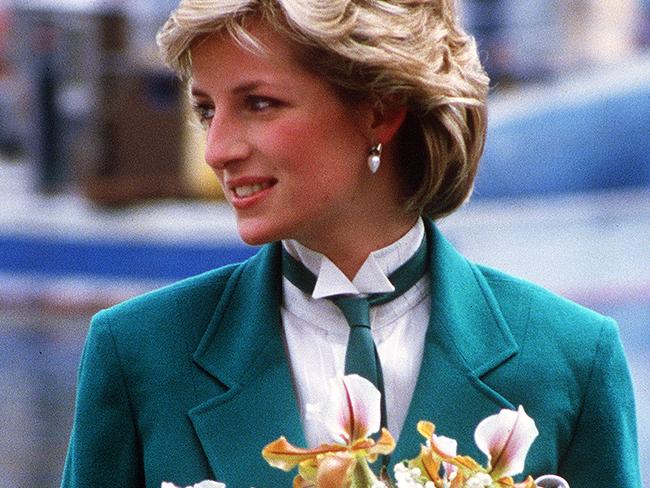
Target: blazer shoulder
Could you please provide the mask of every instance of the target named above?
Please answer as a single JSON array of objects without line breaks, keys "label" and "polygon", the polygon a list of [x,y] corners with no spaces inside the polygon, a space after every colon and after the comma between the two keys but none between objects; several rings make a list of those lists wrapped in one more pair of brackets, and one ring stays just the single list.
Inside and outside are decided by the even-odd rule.
[{"label": "blazer shoulder", "polygon": [[541,286],[483,265],[476,265],[477,269],[485,279],[500,308],[511,328],[524,327],[528,328],[532,326],[542,334],[548,334],[571,343],[575,343],[576,339],[593,344],[597,343],[601,335],[605,333],[617,333],[618,328],[614,320],[546,289]]},{"label": "blazer shoulder", "polygon": [[[626,369],[618,366],[610,371],[604,362],[614,358],[621,364],[625,363],[618,327],[614,320],[558,295],[540,286],[481,265],[480,271],[483,275],[502,315],[520,349],[510,370],[504,369],[510,376],[510,394],[517,402],[530,404],[531,390],[530,385],[536,385],[540,405],[552,401],[574,413],[581,412],[587,393],[593,388],[601,388],[593,384],[594,371],[604,370],[603,376],[611,376],[612,371]],[[521,390],[516,390],[512,383],[526,386]],[[570,432],[570,427],[564,426],[565,432]],[[542,412],[535,412],[537,416],[544,416]],[[515,381],[511,379],[518,378],[522,381]]]},{"label": "blazer shoulder", "polygon": [[194,276],[185,279],[127,300],[97,313],[93,319],[93,325],[100,323],[110,324],[111,331],[118,335],[122,332],[133,332],[139,334],[166,323],[174,322],[179,317],[192,317],[193,322],[204,323],[208,322],[228,283],[245,263],[238,263],[229,265]]}]

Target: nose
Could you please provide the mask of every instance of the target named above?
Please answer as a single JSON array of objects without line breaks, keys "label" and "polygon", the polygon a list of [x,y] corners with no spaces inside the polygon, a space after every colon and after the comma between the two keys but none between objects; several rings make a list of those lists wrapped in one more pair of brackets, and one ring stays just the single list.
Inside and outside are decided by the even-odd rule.
[{"label": "nose", "polygon": [[250,155],[251,147],[247,139],[245,130],[237,121],[215,113],[208,128],[205,152],[205,159],[207,164],[215,170],[222,170],[228,165],[234,162],[244,160]]}]

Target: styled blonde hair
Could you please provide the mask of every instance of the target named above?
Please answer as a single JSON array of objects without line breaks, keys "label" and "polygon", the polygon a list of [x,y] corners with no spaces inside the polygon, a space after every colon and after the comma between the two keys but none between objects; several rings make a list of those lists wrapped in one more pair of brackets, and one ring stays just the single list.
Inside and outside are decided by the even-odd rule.
[{"label": "styled blonde hair", "polygon": [[407,108],[407,117],[398,134],[398,155],[407,209],[438,218],[450,213],[460,206],[470,195],[485,139],[487,120],[485,107],[489,81],[480,63],[474,39],[463,31],[458,18],[454,0],[183,0],[158,33],[157,40],[165,62],[185,80],[191,79],[191,44],[199,38],[218,32],[227,32],[247,49],[264,49],[246,29],[247,20],[260,18],[295,46],[294,52],[299,62],[307,69],[320,75],[335,87],[346,101],[369,100],[381,103],[404,104]]}]

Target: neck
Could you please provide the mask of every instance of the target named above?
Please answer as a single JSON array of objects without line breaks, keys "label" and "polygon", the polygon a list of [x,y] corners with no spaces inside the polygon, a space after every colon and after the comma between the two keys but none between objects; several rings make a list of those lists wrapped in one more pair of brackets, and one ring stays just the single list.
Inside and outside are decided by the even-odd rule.
[{"label": "neck", "polygon": [[[312,228],[307,233],[293,237],[303,245],[328,257],[345,275],[348,279],[353,280],[359,270],[372,251],[386,247],[403,237],[415,224],[419,216],[419,212],[406,211],[402,201],[402,189],[394,183],[402,178],[397,170],[396,159],[391,151],[391,147],[387,146],[384,151],[382,166],[375,175],[366,174],[353,200],[333,218],[329,216],[323,221],[315,222]],[[364,166],[363,172],[368,172]]]}]

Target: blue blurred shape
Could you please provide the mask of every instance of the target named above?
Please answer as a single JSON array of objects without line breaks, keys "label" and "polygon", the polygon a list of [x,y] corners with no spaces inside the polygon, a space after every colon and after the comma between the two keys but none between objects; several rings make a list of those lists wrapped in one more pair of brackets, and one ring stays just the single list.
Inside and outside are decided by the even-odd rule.
[{"label": "blue blurred shape", "polygon": [[491,100],[490,125],[486,147],[476,185],[475,198],[539,195],[641,186],[650,185],[650,58],[640,60],[616,70],[596,72],[543,88],[530,88],[522,91],[504,94],[495,94]]},{"label": "blue blurred shape", "polygon": [[0,271],[8,273],[32,273],[44,276],[87,276],[141,280],[176,280],[214,268],[246,259],[254,253],[256,249],[242,244],[228,244],[179,242],[175,244],[152,242],[136,242],[128,240],[114,240],[109,237],[99,240],[91,240],[31,235],[0,235]]}]

